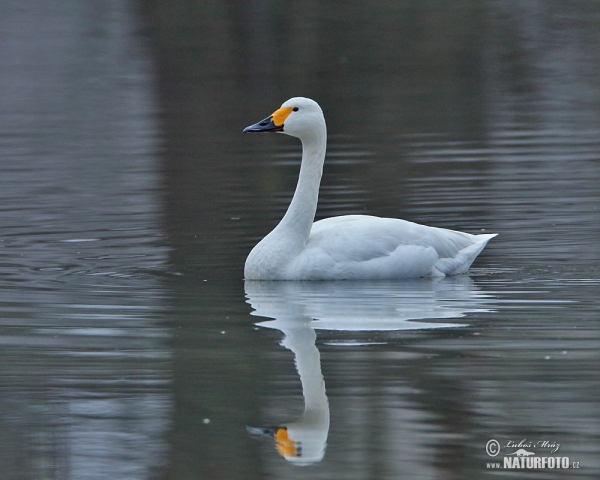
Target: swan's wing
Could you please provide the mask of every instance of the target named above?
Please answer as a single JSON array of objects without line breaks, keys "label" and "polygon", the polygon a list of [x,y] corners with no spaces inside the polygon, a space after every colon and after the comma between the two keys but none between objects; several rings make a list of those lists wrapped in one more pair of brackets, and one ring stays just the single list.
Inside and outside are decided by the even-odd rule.
[{"label": "swan's wing", "polygon": [[382,255],[388,255],[402,245],[409,246],[433,247],[440,258],[452,258],[461,250],[473,244],[477,236],[455,231],[421,225],[399,219],[374,217],[361,215],[348,215],[350,216],[333,217],[319,221],[314,224],[306,247],[318,246],[328,252],[337,260],[345,259],[359,261],[364,261]]},{"label": "swan's wing", "polygon": [[493,235],[475,235],[444,229],[425,226],[402,220],[359,215],[351,215],[325,219],[314,223],[305,249],[298,264],[310,264],[313,269],[318,262],[325,268],[345,269],[350,278],[375,276],[383,278],[398,276],[415,276],[415,272],[424,275],[437,272],[447,275],[465,272]]},{"label": "swan's wing", "polygon": [[376,217],[355,215],[328,218],[314,223],[305,249],[318,248],[328,254],[336,261],[351,261],[362,262],[383,256],[388,256],[401,245],[410,245],[429,246],[427,240],[422,238],[418,229],[419,225],[396,219],[385,219]]}]

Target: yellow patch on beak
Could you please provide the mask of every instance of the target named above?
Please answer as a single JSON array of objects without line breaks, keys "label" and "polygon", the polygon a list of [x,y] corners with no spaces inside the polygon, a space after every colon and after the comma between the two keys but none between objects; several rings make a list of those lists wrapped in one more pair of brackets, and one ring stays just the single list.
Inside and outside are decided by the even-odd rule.
[{"label": "yellow patch on beak", "polygon": [[[284,457],[297,457],[296,443],[288,437],[287,428],[279,428],[275,434],[276,448],[279,454]],[[284,110],[293,110],[287,108]],[[290,114],[288,112],[286,116]]]},{"label": "yellow patch on beak", "polygon": [[291,107],[284,107],[286,108],[281,108],[275,111],[272,115],[272,120],[273,124],[279,127],[283,125],[286,119],[293,110],[293,108]]}]

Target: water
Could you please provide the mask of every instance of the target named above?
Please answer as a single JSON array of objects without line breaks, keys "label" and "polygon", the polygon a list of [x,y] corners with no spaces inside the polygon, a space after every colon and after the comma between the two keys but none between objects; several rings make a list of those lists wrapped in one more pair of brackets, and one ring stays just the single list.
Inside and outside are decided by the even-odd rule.
[{"label": "water", "polygon": [[[600,328],[600,192],[600,8],[592,2],[454,2],[452,6],[403,2],[324,4],[223,3],[66,1],[50,3],[5,1],[0,9],[0,380],[0,462],[3,479],[296,478],[597,478],[600,473],[600,408],[598,403]],[[282,135],[242,136],[242,128],[263,118],[289,97],[300,94],[316,98],[325,109],[330,138],[318,217],[354,213],[396,216],[426,224],[474,232],[498,232],[467,276],[397,282],[243,283],[243,262],[250,248],[279,221],[290,199],[298,175],[299,145]],[[546,457],[568,457],[571,470],[493,471],[519,448]],[[485,452],[489,441],[498,440],[501,450],[495,458]]]}]

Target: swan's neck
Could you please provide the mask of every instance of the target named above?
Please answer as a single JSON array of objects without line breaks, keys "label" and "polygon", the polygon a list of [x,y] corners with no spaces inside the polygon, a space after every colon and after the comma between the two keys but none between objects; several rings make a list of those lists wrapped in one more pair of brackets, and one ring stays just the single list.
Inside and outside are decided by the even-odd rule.
[{"label": "swan's neck", "polygon": [[298,183],[292,200],[284,217],[274,231],[285,235],[288,246],[293,249],[303,249],[309,236],[317,208],[319,189],[321,179],[326,148],[326,130],[323,124],[323,128],[310,137],[302,139],[303,153]]}]

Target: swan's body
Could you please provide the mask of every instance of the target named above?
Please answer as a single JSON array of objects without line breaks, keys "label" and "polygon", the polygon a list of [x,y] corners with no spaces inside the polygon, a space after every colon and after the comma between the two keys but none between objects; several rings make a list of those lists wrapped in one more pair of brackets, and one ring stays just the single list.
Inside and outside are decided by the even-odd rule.
[{"label": "swan's body", "polygon": [[299,180],[291,203],[284,217],[274,230],[256,245],[247,258],[244,272],[246,280],[333,280],[413,278],[434,275],[452,275],[465,273],[486,244],[495,234],[474,235],[446,229],[425,226],[398,219],[359,215],[333,217],[314,222],[326,148],[326,126],[322,111],[317,103],[307,98],[297,97],[287,101],[270,117],[245,129],[244,132],[276,131],[298,137],[302,141],[303,151]]}]

